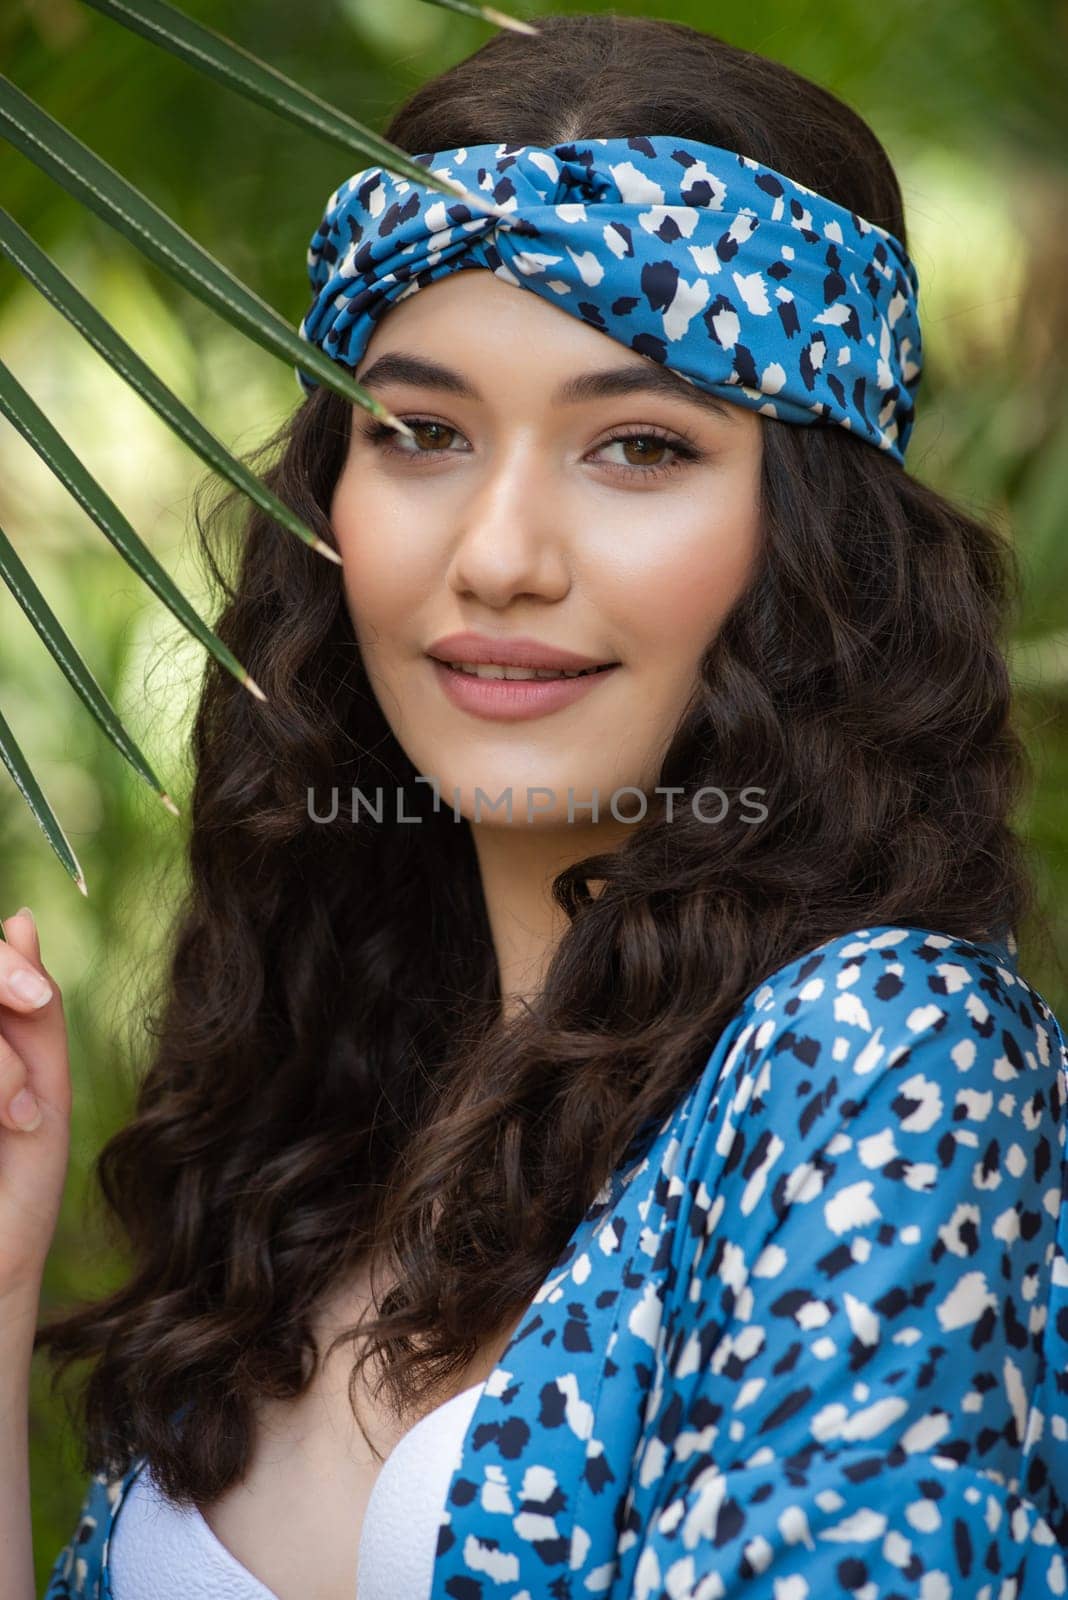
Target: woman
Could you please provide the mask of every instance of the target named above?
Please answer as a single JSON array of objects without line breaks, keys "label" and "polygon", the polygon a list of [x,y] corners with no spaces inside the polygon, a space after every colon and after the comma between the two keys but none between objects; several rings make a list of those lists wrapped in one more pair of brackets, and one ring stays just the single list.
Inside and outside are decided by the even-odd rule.
[{"label": "woman", "polygon": [[[1015,932],[1035,908],[1023,850],[1008,821],[1026,772],[999,644],[1012,558],[995,534],[904,472],[922,352],[899,187],[882,147],[852,110],[784,67],[677,24],[606,16],[543,17],[537,39],[506,33],[411,96],[386,136],[501,208],[489,215],[371,168],[334,192],[308,258],[314,297],[301,331],[364,380],[406,432],[313,387],[285,430],[270,481],[341,553],[341,576],[254,511],[219,630],[269,696],[261,708],[210,663],[196,726],[189,900],[178,929],[156,1051],[132,1118],[100,1155],[103,1191],[131,1246],[127,1282],[36,1334],[59,1364],[85,1357],[86,1508],[47,1595],[321,1597],[402,1600],[933,1594],[1037,1596],[1062,1589],[1068,1525],[1065,1041],[1054,1016],[1017,970]],[[35,1011],[6,988],[2,1144],[6,1545],[17,1557],[7,1599],[31,1592],[23,1418],[37,1290],[62,1184],[69,1097],[60,996]],[[1,972],[44,972],[29,919],[14,916]],[[13,1094],[27,1082],[43,1118],[19,1132]],[[504,685],[511,667],[584,676]]]}]

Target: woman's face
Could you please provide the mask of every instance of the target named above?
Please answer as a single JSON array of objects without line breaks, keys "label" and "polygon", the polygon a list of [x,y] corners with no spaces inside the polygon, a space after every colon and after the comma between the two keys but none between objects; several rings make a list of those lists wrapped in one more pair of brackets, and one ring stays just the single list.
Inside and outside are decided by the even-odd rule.
[{"label": "woman's face", "polygon": [[[675,728],[691,697],[703,653],[750,578],[758,548],[762,421],[756,412],[702,394],[663,368],[549,303],[479,268],[455,272],[396,303],[378,324],[355,376],[416,432],[411,441],[353,407],[350,447],[330,506],[350,614],[369,679],[387,721],[419,774],[440,783],[444,803],[489,826],[606,821],[614,792],[633,786],[651,795]],[[497,644],[522,639],[613,667],[565,688],[460,677],[431,657],[435,648],[469,660],[462,643],[451,653],[437,642],[460,632],[485,636],[489,661]],[[618,818],[636,815],[639,803],[633,793],[618,798]]]}]

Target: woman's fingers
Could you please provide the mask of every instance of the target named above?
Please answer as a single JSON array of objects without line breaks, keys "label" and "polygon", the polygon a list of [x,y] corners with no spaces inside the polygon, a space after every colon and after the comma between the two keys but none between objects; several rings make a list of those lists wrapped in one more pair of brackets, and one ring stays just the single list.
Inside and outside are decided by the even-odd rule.
[{"label": "woman's fingers", "polygon": [[4,1038],[0,1038],[0,1122],[16,1131],[32,1132],[43,1122],[40,1104],[29,1083],[29,1075],[25,1064]]},{"label": "woman's fingers", "polygon": [[0,943],[0,1001],[20,1012],[31,1012],[38,1010],[52,999],[54,991],[52,985],[40,969],[36,927],[28,908],[21,908],[15,916],[6,920],[3,927],[9,943]]},{"label": "woman's fingers", "polygon": [[[33,1094],[62,1115],[69,1115],[71,1098],[67,1052],[67,1027],[59,985],[43,966],[35,920],[27,907],[2,922],[8,944],[0,943],[0,1035],[26,1066]],[[29,999],[29,981],[35,978],[48,986],[49,994],[41,1004]]]},{"label": "woman's fingers", "polygon": [[[37,932],[32,916],[23,910],[2,922],[7,944],[0,943],[0,1295],[38,1283],[59,1213],[69,1151],[71,1091],[66,1022],[59,987],[43,968]],[[35,1007],[11,980],[25,971],[40,976],[51,986],[51,998]]]},{"label": "woman's fingers", "polygon": [[[0,1039],[0,1122],[17,1131],[33,1132],[43,1119],[40,1104],[30,1085],[27,1067],[5,1034]],[[53,989],[38,966],[19,950],[8,944],[0,944],[0,1003],[22,1012],[37,1012],[53,998]],[[31,914],[24,908],[4,924],[6,934],[10,939],[17,929],[23,949],[37,952],[36,935]]]}]

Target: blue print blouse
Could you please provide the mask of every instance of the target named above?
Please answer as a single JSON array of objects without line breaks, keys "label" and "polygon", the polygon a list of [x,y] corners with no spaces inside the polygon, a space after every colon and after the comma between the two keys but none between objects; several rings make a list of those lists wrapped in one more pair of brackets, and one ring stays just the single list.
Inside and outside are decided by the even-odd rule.
[{"label": "blue print blouse", "polygon": [[[431,1600],[1008,1600],[1068,1595],[1068,1162],[1065,1147],[1068,1053],[1057,1019],[1017,971],[1015,941],[980,943],[888,924],[836,937],[760,982],[718,1040],[700,1077],[663,1124],[635,1140],[574,1233],[479,1397],[443,1509]],[[77,1532],[56,1560],[44,1600],[109,1600],[108,1539],[141,1461],[119,1479],[91,1481]]]}]

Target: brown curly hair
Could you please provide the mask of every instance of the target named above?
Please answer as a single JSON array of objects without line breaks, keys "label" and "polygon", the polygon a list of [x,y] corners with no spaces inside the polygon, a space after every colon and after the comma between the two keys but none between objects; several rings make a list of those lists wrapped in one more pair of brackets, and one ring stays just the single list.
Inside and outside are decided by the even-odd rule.
[{"label": "brown curly hair", "polygon": [[[312,1319],[327,1292],[366,1259],[388,1261],[395,1283],[361,1333],[352,1379],[372,1357],[398,1416],[423,1407],[534,1297],[615,1161],[686,1093],[743,997],[779,966],[846,930],[893,921],[979,940],[1037,914],[1030,871],[1009,819],[1029,777],[1000,640],[1018,580],[1010,544],[844,428],[763,420],[762,553],[753,580],[707,649],[692,702],[671,739],[659,783],[683,789],[763,787],[768,817],[759,827],[732,813],[713,829],[678,805],[671,825],[652,809],[619,849],[589,857],[556,876],[552,893],[569,920],[536,998],[507,1023],[469,823],[434,810],[368,686],[337,570],[254,508],[243,526],[235,582],[226,577],[212,532],[229,496],[197,521],[204,553],[225,600],[216,629],[270,697],[264,707],[209,659],[194,727],[189,879],[135,1113],[97,1157],[101,1193],[129,1248],[130,1275],[114,1293],[61,1316],[37,1334],[58,1369],[88,1357],[80,1410],[87,1468],[121,1470],[140,1453],[171,1497],[211,1501],[248,1469],[257,1398],[300,1394],[319,1359]],[[579,138],[671,133],[744,152],[907,239],[899,186],[886,153],[864,120],[832,94],[779,64],[677,23],[595,14],[541,16],[539,38],[505,32],[410,96],[385,131],[411,154],[491,140],[547,144]],[[330,543],[329,504],[346,450],[351,407],[330,391],[316,389],[272,441],[269,482]],[[308,791],[350,785],[426,796],[422,827],[309,821]]]}]

